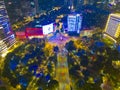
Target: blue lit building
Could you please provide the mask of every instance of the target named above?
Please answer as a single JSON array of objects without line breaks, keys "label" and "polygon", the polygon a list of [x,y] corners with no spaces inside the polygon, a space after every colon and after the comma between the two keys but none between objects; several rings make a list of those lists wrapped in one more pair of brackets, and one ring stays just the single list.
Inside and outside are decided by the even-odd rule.
[{"label": "blue lit building", "polygon": [[70,14],[72,15],[68,15],[68,21],[67,19],[68,23],[68,31],[69,35],[74,34],[80,34],[81,27],[82,21],[82,16],[79,14]]},{"label": "blue lit building", "polygon": [[5,6],[4,0],[1,0],[0,3],[0,53],[3,52],[7,51],[7,49],[11,47],[15,42],[15,38],[13,32],[12,32],[10,24],[9,19]]}]

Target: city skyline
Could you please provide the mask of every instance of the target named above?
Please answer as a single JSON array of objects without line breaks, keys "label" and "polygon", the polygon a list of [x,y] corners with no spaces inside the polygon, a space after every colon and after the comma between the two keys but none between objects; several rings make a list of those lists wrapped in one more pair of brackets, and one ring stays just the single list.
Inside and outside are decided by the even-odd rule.
[{"label": "city skyline", "polygon": [[120,88],[120,34],[120,4],[119,0],[61,0],[63,1],[57,0],[1,0],[0,3],[0,90],[119,90]]}]

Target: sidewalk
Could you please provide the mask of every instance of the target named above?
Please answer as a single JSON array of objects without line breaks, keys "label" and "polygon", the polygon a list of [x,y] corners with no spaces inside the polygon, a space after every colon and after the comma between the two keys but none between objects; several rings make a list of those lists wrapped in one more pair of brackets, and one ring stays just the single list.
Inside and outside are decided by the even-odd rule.
[{"label": "sidewalk", "polygon": [[57,57],[58,63],[56,69],[56,78],[59,82],[59,90],[70,90],[70,86],[69,73],[68,64],[66,54],[63,54],[65,53],[61,50],[58,54]]}]

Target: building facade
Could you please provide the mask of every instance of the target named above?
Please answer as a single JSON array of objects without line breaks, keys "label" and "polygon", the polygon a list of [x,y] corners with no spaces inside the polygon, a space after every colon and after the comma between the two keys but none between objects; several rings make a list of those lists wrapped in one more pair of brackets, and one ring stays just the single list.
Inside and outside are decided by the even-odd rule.
[{"label": "building facade", "polygon": [[29,0],[31,1],[27,0],[29,1],[24,0],[20,1],[21,5],[21,9],[20,7],[21,13],[23,13],[23,16],[33,16],[37,14],[35,13],[39,13],[39,4],[38,0]]},{"label": "building facade", "polygon": [[114,40],[119,37],[117,36],[120,36],[120,14],[110,14],[106,25],[105,32],[106,35]]},{"label": "building facade", "polygon": [[10,24],[9,19],[5,6],[4,0],[1,0],[0,3],[0,53],[5,51],[12,46],[15,42],[15,38],[13,32],[12,32]]},{"label": "building facade", "polygon": [[81,29],[82,20],[82,16],[79,14],[70,14],[72,15],[68,15],[68,33],[75,33],[79,34]]},{"label": "building facade", "polygon": [[10,18],[11,23],[13,23],[23,20],[24,17],[33,16],[37,15],[35,14],[39,12],[39,4],[38,0],[4,0],[5,2],[6,8],[8,12],[8,14]]}]

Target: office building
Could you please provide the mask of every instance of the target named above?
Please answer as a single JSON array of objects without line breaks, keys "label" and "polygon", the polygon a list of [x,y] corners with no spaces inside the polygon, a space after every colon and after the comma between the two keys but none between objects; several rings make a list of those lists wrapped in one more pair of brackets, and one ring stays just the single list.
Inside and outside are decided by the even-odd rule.
[{"label": "office building", "polygon": [[5,51],[12,46],[15,42],[15,38],[13,32],[12,32],[10,24],[9,19],[5,6],[4,0],[1,0],[0,3],[0,53]]},{"label": "office building", "polygon": [[117,39],[120,34],[120,14],[110,14],[106,25],[105,31],[105,35],[114,40],[115,42],[116,37]]},{"label": "office building", "polygon": [[81,29],[82,17],[80,14],[70,14],[72,15],[68,15],[68,32],[69,34],[72,33],[70,34],[74,33],[79,34]]}]

